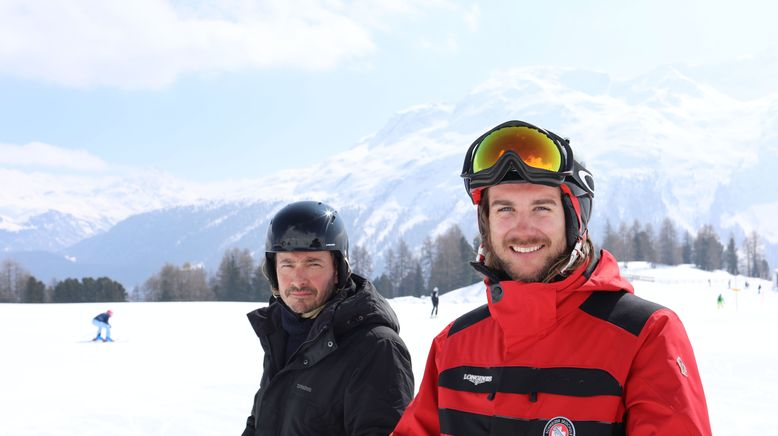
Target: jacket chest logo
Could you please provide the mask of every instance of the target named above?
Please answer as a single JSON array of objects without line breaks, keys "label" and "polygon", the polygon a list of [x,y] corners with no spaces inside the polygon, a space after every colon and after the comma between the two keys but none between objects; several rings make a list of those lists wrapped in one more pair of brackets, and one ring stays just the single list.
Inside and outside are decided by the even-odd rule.
[{"label": "jacket chest logo", "polygon": [[474,385],[478,385],[483,383],[490,382],[493,380],[493,376],[486,376],[470,374],[464,374],[464,375],[463,379],[473,383]]},{"label": "jacket chest logo", "polygon": [[575,429],[571,420],[563,416],[558,416],[553,418],[546,423],[543,433],[543,436],[575,436]]}]

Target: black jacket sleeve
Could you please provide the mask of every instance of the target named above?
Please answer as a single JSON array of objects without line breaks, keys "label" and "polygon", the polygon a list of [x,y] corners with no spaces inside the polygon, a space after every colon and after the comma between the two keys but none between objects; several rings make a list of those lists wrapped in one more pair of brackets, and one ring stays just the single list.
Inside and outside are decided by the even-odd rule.
[{"label": "black jacket sleeve", "polygon": [[255,394],[254,401],[254,406],[252,406],[252,411],[248,418],[247,417],[246,426],[241,436],[253,436],[255,433],[255,417],[254,419],[256,403],[256,398],[259,393],[259,391]]},{"label": "black jacket sleeve", "polygon": [[[393,331],[388,335],[378,333],[376,341],[372,342],[370,349],[363,350],[363,358],[355,368],[348,384],[344,404],[346,434],[351,436],[386,435],[391,433],[413,396],[414,382],[410,354],[401,339]],[[384,326],[376,330],[384,329],[390,330]]]}]

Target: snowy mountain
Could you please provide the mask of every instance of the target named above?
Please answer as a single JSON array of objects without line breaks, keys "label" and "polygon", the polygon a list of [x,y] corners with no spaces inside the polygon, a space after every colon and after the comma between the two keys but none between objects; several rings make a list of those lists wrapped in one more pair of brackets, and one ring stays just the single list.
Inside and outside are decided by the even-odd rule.
[{"label": "snowy mountain", "polygon": [[[226,248],[238,247],[261,251],[269,217],[287,201],[316,198],[337,208],[347,221],[353,245],[360,244],[372,251],[377,272],[382,269],[384,252],[401,237],[417,250],[425,236],[444,232],[451,224],[458,224],[469,239],[476,234],[475,212],[459,178],[464,151],[482,132],[507,119],[524,119],[570,138],[576,155],[595,175],[596,189],[592,234],[597,241],[608,218],[613,225],[637,219],[657,226],[666,215],[694,234],[701,225],[712,223],[725,239],[731,231],[738,238],[755,228],[768,242],[767,255],[772,266],[778,265],[778,228],[771,223],[778,210],[778,191],[770,183],[778,165],[778,93],[749,100],[736,99],[667,66],[631,81],[617,80],[598,72],[533,67],[501,72],[473,89],[457,103],[416,106],[397,113],[379,132],[358,142],[354,147],[314,166],[281,172],[261,179],[207,187],[178,186],[179,197],[173,189],[141,213],[131,214],[108,230],[58,250],[40,243],[31,246],[51,253],[23,253],[25,266],[41,278],[63,277],[76,270],[96,274],[110,274],[129,285],[140,283],[166,263],[197,262],[214,269]],[[120,205],[133,195],[113,191],[112,201]],[[5,232],[0,241],[14,251],[20,247],[6,242]],[[45,233],[45,229],[29,225],[28,229]]]},{"label": "snowy mountain", "polygon": [[0,223],[6,222],[11,230],[0,228],[0,250],[4,251],[23,250],[32,250],[55,251],[62,249],[109,228],[109,226],[101,226],[100,223],[78,218],[70,214],[54,210],[50,210],[44,213],[31,217],[21,225],[12,225],[6,220],[0,219]]}]

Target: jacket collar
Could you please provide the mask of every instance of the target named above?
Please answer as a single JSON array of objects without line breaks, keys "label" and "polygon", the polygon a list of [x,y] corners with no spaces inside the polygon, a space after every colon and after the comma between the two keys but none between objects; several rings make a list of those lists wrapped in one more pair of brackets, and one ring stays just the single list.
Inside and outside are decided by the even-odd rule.
[{"label": "jacket collar", "polygon": [[[485,283],[487,287],[488,306],[491,314],[502,328],[506,345],[533,337],[544,335],[553,328],[557,321],[576,309],[592,291],[615,291],[624,290],[633,294],[633,288],[620,274],[616,259],[608,252],[603,249],[599,258],[593,257],[565,278],[559,281],[548,283],[533,282],[529,283],[503,279],[497,274],[487,268]],[[483,273],[485,267],[477,268]]]},{"label": "jacket collar", "polygon": [[[369,280],[352,273],[349,285],[337,292],[318,316],[311,329],[310,335],[316,335],[323,329],[333,328],[336,335],[340,335],[353,328],[366,325],[385,325],[399,333],[399,320],[389,304],[377,291]],[[281,298],[273,298],[268,306],[257,309],[247,314],[249,321],[258,337],[269,336],[280,328],[280,310],[287,310]]]}]

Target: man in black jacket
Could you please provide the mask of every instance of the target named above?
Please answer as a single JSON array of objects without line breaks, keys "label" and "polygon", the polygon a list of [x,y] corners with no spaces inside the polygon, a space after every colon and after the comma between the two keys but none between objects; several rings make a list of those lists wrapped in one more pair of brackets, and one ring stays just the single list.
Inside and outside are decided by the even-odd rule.
[{"label": "man in black jacket", "polygon": [[413,377],[410,355],[399,335],[399,322],[394,312],[369,281],[350,272],[348,264],[348,238],[343,221],[334,209],[319,202],[305,201],[290,204],[280,210],[271,221],[267,234],[264,272],[270,282],[274,295],[269,305],[249,313],[248,318],[264,350],[263,376],[243,436],[273,435],[389,435],[414,394]]}]

